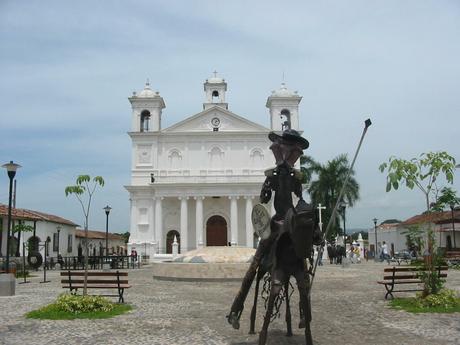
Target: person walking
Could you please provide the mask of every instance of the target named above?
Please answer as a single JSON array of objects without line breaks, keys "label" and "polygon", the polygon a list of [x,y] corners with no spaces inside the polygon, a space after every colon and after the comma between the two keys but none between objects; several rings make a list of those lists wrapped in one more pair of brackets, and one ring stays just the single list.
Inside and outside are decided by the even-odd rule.
[{"label": "person walking", "polygon": [[388,252],[388,247],[385,241],[384,240],[381,249],[382,247],[382,257],[381,261],[382,263],[385,259],[389,265],[390,263],[390,256]]}]

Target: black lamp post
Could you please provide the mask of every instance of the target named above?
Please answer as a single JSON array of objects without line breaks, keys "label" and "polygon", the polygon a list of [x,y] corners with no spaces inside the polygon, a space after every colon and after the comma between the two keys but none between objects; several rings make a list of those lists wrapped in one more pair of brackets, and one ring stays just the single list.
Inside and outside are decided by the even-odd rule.
[{"label": "black lamp post", "polygon": [[7,235],[6,242],[7,240],[6,249],[7,253],[6,254],[6,266],[5,270],[8,274],[9,272],[9,266],[10,246],[10,242],[11,220],[12,192],[13,184],[13,180],[16,174],[17,169],[21,167],[20,165],[13,163],[13,160],[8,163],[1,166],[7,169],[8,176],[10,180],[9,187],[9,195],[8,214]]},{"label": "black lamp post", "polygon": [[454,214],[455,204],[453,203],[450,204],[451,212],[452,227],[452,231],[453,243],[455,249],[456,247],[455,230]]},{"label": "black lamp post", "polygon": [[374,260],[377,261],[377,223],[378,219],[376,218],[373,219],[374,225],[375,242],[374,255]]},{"label": "black lamp post", "polygon": [[343,219],[343,230],[344,246],[345,252],[344,250],[344,255],[346,258],[346,207],[347,203],[343,201],[340,203],[340,207]]},{"label": "black lamp post", "polygon": [[107,205],[107,206],[103,208],[105,212],[106,216],[106,239],[105,243],[106,251],[106,261],[108,261],[108,222],[109,214],[112,208],[111,207]]},{"label": "black lamp post", "polygon": [[60,236],[61,226],[57,226],[57,259],[59,260],[60,243]]}]

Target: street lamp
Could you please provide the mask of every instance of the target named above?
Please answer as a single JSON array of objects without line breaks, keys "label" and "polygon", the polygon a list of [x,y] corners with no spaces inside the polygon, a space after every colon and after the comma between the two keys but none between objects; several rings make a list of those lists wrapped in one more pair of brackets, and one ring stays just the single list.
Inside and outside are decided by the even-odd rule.
[{"label": "street lamp", "polygon": [[340,204],[340,209],[342,214],[343,220],[343,236],[344,240],[345,258],[346,256],[346,207],[347,203],[343,201]]},{"label": "street lamp", "polygon": [[13,160],[8,163],[1,166],[7,170],[7,173],[10,180],[9,187],[9,196],[8,213],[7,236],[6,240],[7,242],[6,252],[7,250],[6,257],[6,267],[5,269],[6,273],[9,273],[9,268],[10,242],[9,237],[10,239],[11,223],[11,214],[12,198],[12,194],[13,180],[16,174],[17,169],[21,167],[20,165],[13,163]]},{"label": "street lamp", "polygon": [[449,206],[450,206],[451,210],[452,229],[452,233],[454,248],[456,248],[455,230],[454,213],[455,205],[456,204],[452,202]]},{"label": "street lamp", "polygon": [[378,219],[376,218],[373,219],[374,225],[375,242],[374,255],[374,261],[377,261],[377,223]]},{"label": "street lamp", "polygon": [[60,242],[60,236],[61,226],[58,225],[57,228],[57,260],[59,260],[59,256]]},{"label": "street lamp", "polygon": [[106,263],[108,260],[108,222],[109,214],[112,208],[111,207],[107,205],[107,206],[103,208],[105,212],[106,216],[106,241],[105,245],[106,249]]}]

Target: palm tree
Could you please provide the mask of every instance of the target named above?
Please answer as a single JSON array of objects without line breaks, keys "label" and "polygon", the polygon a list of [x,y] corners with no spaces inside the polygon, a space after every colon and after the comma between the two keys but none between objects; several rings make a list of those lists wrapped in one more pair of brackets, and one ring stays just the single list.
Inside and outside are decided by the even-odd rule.
[{"label": "palm tree", "polygon": [[[323,165],[317,162],[312,158],[304,156],[301,157],[301,169],[304,175],[303,183],[307,184],[306,189],[310,195],[312,204],[316,205],[320,204],[327,206],[323,216],[323,223],[328,224],[332,211],[337,201],[341,189],[348,173],[350,165],[346,154],[342,154]],[[345,201],[351,208],[359,198],[359,185],[354,176],[354,171],[352,170],[341,201]],[[338,216],[337,214],[328,235],[328,240],[334,238],[339,232],[339,227]]]}]

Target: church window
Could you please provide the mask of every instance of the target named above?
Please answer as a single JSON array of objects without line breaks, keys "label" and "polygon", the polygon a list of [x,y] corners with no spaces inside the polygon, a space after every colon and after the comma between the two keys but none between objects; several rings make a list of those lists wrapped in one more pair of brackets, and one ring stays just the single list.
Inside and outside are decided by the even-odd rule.
[{"label": "church window", "polygon": [[168,156],[171,170],[172,169],[180,169],[181,165],[182,156],[179,150],[175,149],[174,149],[172,150],[171,150]]},{"label": "church window", "polygon": [[282,123],[282,130],[290,129],[291,127],[291,115],[289,110],[287,109],[283,109],[280,114],[281,119]]},{"label": "church window", "polygon": [[145,110],[141,112],[140,127],[140,131],[143,132],[149,131],[150,113],[148,110]]},{"label": "church window", "polygon": [[251,149],[250,155],[251,161],[254,165],[258,165],[263,162],[264,156],[262,151],[260,148],[256,148],[252,150]]},{"label": "church window", "polygon": [[210,159],[211,163],[211,168],[214,169],[221,169],[223,164],[223,157],[224,153],[223,150],[218,147],[213,147],[209,152]]}]

